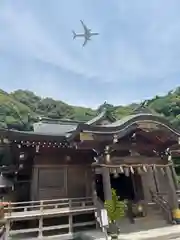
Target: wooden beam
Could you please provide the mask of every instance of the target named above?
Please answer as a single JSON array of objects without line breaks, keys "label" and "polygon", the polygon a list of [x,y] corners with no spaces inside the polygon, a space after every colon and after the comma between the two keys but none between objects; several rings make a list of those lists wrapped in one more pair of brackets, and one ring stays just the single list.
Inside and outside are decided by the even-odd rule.
[{"label": "wooden beam", "polygon": [[122,163],[129,164],[137,164],[135,163],[140,164],[165,164],[167,163],[167,159],[162,159],[159,157],[147,157],[143,156],[139,155],[141,156],[134,156],[120,157],[114,156],[116,157],[111,157],[111,163],[109,164],[124,164]]},{"label": "wooden beam", "polygon": [[[133,151],[142,150],[147,150],[151,151],[156,150],[161,150],[164,148],[162,147],[158,147],[157,145],[153,144],[149,144],[141,142],[142,143],[129,143],[115,144],[111,145],[111,148],[114,150],[135,150]],[[165,148],[164,149],[165,151]]]}]

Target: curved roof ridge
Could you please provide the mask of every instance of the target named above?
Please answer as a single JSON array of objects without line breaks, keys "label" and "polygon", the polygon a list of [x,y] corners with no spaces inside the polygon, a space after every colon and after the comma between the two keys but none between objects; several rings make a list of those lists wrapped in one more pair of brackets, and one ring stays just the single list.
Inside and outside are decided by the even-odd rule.
[{"label": "curved roof ridge", "polygon": [[137,127],[138,122],[144,121],[145,122],[153,122],[161,125],[165,127],[177,135],[180,136],[180,131],[173,126],[170,122],[161,116],[148,113],[140,113],[138,114],[130,115],[123,118],[111,124],[100,126],[89,126],[85,124],[81,126],[81,131],[85,131],[102,134],[119,134],[117,135],[127,132],[129,129],[133,128],[137,128]]},{"label": "curved roof ridge", "polygon": [[92,119],[86,122],[87,125],[91,125],[96,122],[102,119],[106,114],[107,110],[106,109],[102,111],[102,112]]},{"label": "curved roof ridge", "polygon": [[135,117],[144,115],[147,116],[153,115],[152,116],[154,115],[151,113],[138,113],[136,114],[132,114],[125,116],[118,120],[110,124],[105,125],[104,127],[113,127],[118,126],[126,122],[127,121],[128,121],[134,118]]}]

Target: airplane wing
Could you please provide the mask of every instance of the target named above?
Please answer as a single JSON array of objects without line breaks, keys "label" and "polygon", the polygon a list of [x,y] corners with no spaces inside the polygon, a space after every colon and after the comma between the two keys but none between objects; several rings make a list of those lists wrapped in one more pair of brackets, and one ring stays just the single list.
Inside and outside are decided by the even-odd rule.
[{"label": "airplane wing", "polygon": [[85,33],[88,32],[89,32],[89,30],[86,26],[82,20],[80,20],[84,29]]},{"label": "airplane wing", "polygon": [[85,38],[85,40],[83,44],[83,48],[87,43],[87,38]]}]

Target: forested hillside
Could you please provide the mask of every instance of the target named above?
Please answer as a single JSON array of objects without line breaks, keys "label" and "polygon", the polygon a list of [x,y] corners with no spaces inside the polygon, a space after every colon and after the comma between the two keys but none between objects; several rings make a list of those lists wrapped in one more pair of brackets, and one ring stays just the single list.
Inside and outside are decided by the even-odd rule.
[{"label": "forested hillside", "polygon": [[[91,109],[77,106],[72,106],[65,103],[61,101],[57,101],[53,99],[49,98],[41,98],[30,91],[18,90],[14,92],[10,93],[5,92],[2,90],[0,90],[0,127],[4,127],[13,128],[20,130],[31,130],[32,123],[36,120],[38,116],[43,116],[53,118],[58,118],[73,119],[85,121],[90,119],[97,115],[105,105],[108,110],[118,119],[126,115],[131,114],[134,109],[139,105],[135,103],[127,106],[114,106],[110,104],[106,103],[102,105],[96,110]],[[180,126],[180,87],[170,92],[166,95],[162,96],[156,96],[152,99],[148,99],[146,105],[151,109],[158,113],[163,115],[172,122],[175,127]]]}]

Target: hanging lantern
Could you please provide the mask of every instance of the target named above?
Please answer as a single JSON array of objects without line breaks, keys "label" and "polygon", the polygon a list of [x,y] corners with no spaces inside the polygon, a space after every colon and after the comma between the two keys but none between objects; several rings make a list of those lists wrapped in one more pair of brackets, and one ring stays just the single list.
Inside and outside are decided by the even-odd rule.
[{"label": "hanging lantern", "polygon": [[113,143],[117,143],[118,141],[118,135],[116,133],[113,137]]},{"label": "hanging lantern", "polygon": [[36,153],[39,153],[40,146],[38,145],[36,145]]},{"label": "hanging lantern", "polygon": [[110,163],[110,157],[109,150],[109,146],[106,146],[105,149],[104,154],[105,152],[105,161],[106,163]]}]

